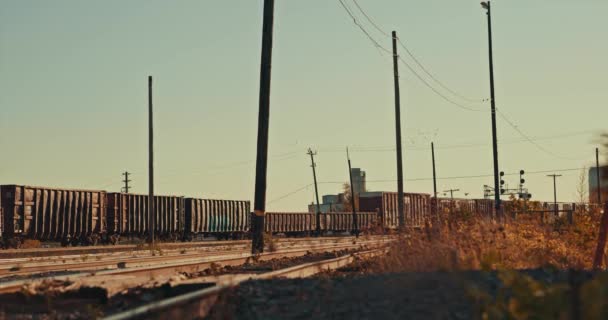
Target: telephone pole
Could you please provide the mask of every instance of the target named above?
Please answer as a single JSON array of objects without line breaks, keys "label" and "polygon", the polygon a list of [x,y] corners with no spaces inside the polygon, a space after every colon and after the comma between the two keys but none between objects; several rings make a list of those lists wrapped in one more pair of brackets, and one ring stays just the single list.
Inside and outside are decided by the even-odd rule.
[{"label": "telephone pole", "polygon": [[450,194],[451,199],[453,202],[454,196],[453,198],[453,193],[456,192],[461,191],[458,189],[451,189],[443,191],[445,193],[449,192]]},{"label": "telephone pole", "polygon": [[154,189],[153,149],[153,114],[152,91],[152,76],[148,76],[148,81],[149,119],[149,184],[148,207],[148,216],[149,242],[154,245],[154,231],[156,223],[155,220]]},{"label": "telephone pole", "polygon": [[131,182],[132,181],[128,179],[130,173],[126,171],[123,174],[124,178],[123,182],[124,182],[123,192],[125,193],[129,193],[129,187],[130,189],[129,182]]},{"label": "telephone pole", "polygon": [[257,142],[256,171],[255,185],[254,208],[252,219],[252,254],[262,253],[264,249],[264,241],[263,237],[266,201],[267,173],[268,147],[269,116],[270,106],[271,69],[272,59],[273,33],[274,11],[274,0],[264,0],[262,44],[260,75],[259,108]]},{"label": "telephone pole", "polygon": [[311,167],[312,167],[314,183],[316,200],[316,206],[317,210],[316,215],[316,234],[318,237],[321,233],[320,222],[321,209],[320,208],[318,190],[316,174],[316,165],[314,159],[315,154],[316,156],[316,152],[313,152],[311,148],[309,148],[307,154],[310,155],[311,161]]},{"label": "telephone pole", "polygon": [[437,189],[436,176],[435,157],[434,148],[434,144],[432,141],[431,143],[432,159],[433,179],[433,183],[434,199],[433,203],[434,205],[433,214],[435,218],[437,218],[438,210]]},{"label": "telephone pole", "polygon": [[600,209],[602,204],[601,199],[601,172],[599,162],[599,148],[596,148],[596,170],[597,188],[597,192],[598,204],[600,207]]},{"label": "telephone pole", "polygon": [[449,192],[450,194],[451,201],[450,202],[450,213],[452,213],[454,208],[454,200],[453,193],[461,190],[458,189],[451,189],[443,191],[445,193]]},{"label": "telephone pole", "polygon": [[347,155],[349,174],[350,183],[351,195],[351,202],[353,218],[353,231],[354,231],[357,238],[358,238],[359,234],[358,221],[357,222],[356,208],[355,195],[356,197],[354,190],[352,174],[351,161],[349,156],[348,147],[347,149]]},{"label": "telephone pole", "polygon": [[480,4],[486,9],[488,26],[489,61],[490,77],[491,105],[492,134],[493,150],[493,165],[494,173],[495,207],[497,215],[501,215],[501,202],[499,190],[499,170],[498,159],[497,132],[496,119],[495,96],[494,81],[493,58],[492,38],[491,19],[491,8],[490,1],[485,1]]},{"label": "telephone pole", "polygon": [[557,198],[556,195],[556,179],[557,177],[561,177],[563,175],[552,174],[546,176],[551,177],[553,178],[554,194],[554,210],[555,216],[558,216]]},{"label": "telephone pole", "polygon": [[399,227],[401,228],[405,227],[404,202],[403,179],[402,156],[401,129],[400,100],[399,75],[398,70],[398,59],[399,57],[397,51],[397,38],[396,31],[392,31],[393,64],[394,72],[394,83],[395,105],[396,140],[397,162],[397,178],[398,186],[397,185],[398,192],[398,211]]}]

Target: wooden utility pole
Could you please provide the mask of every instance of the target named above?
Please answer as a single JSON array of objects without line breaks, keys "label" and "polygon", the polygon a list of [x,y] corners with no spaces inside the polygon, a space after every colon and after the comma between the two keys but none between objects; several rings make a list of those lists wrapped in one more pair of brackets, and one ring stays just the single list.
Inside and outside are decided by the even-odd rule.
[{"label": "wooden utility pole", "polygon": [[395,108],[396,147],[397,155],[397,172],[398,206],[398,211],[399,227],[401,228],[405,227],[404,202],[403,179],[402,156],[401,131],[400,99],[398,64],[399,57],[397,51],[397,38],[396,31],[392,31],[392,36],[393,59],[394,77]]},{"label": "wooden utility pole", "polygon": [[596,171],[597,191],[598,205],[601,209],[602,202],[601,201],[601,190],[602,192],[601,185],[601,172],[599,162],[599,148],[596,148]]},{"label": "wooden utility pole", "polygon": [[262,253],[264,249],[264,237],[263,239],[266,201],[267,175],[268,146],[271,75],[273,36],[274,6],[274,0],[264,0],[263,27],[260,78],[259,107],[257,142],[256,173],[255,184],[254,211],[252,217],[252,254]]},{"label": "wooden utility pole", "polygon": [[546,176],[551,177],[553,178],[554,194],[554,214],[556,218],[558,215],[557,199],[556,194],[556,179],[557,177],[561,177],[563,175],[552,174]]},{"label": "wooden utility pole", "polygon": [[490,80],[491,102],[491,113],[492,131],[493,153],[494,186],[495,192],[495,206],[496,214],[502,219],[501,201],[500,196],[499,179],[498,149],[497,134],[496,116],[495,97],[493,51],[492,41],[491,6],[490,1],[485,1],[481,3],[487,14],[488,36],[489,58]]},{"label": "wooden utility pole", "polygon": [[434,144],[435,143],[431,142],[432,160],[433,177],[433,181],[434,201],[433,200],[434,207],[433,211],[434,219],[438,218],[438,204],[437,193],[436,172],[435,161]]},{"label": "wooden utility pole", "polygon": [[132,181],[128,179],[130,173],[126,171],[123,174],[124,178],[123,182],[124,182],[123,192],[128,193],[129,193],[129,187],[130,189],[129,182],[131,182]]},{"label": "wooden utility pole", "polygon": [[153,114],[152,91],[152,76],[148,76],[148,80],[149,120],[149,184],[148,207],[148,218],[149,240],[150,244],[154,244],[154,234],[156,223],[155,218],[154,191],[153,147]]},{"label": "wooden utility pole", "polygon": [[348,147],[347,150],[347,154],[348,166],[350,183],[351,195],[351,199],[353,226],[353,230],[357,238],[359,236],[358,219],[357,219],[355,198],[356,196],[354,190],[352,172],[351,161],[349,156]]},{"label": "wooden utility pole", "polygon": [[314,159],[314,155],[317,155],[315,151],[314,153],[310,147],[307,154],[310,155],[311,161],[311,167],[312,167],[314,183],[316,200],[316,236],[319,236],[321,234],[320,221],[321,212],[319,200],[318,189],[316,174],[316,165]]}]

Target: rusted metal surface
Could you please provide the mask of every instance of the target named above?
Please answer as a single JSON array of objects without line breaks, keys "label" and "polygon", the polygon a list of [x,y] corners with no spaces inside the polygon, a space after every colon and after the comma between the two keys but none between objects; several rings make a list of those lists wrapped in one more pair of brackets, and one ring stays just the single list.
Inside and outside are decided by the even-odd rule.
[{"label": "rusted metal surface", "polygon": [[185,201],[185,232],[190,235],[202,233],[209,234],[232,233],[245,233],[249,231],[250,223],[250,201],[224,200],[217,200],[205,199],[187,198]]},{"label": "rusted metal surface", "polygon": [[[127,193],[107,193],[107,208],[108,234],[114,234],[130,236],[143,236],[149,233],[149,224],[148,196],[144,195]],[[175,196],[154,196],[155,213],[156,217],[155,222],[155,234],[162,238],[173,237],[181,235],[183,231],[184,221],[184,201],[183,197]]]},{"label": "rusted metal surface", "polygon": [[[398,196],[396,192],[372,192],[360,195],[360,210],[372,212],[379,211],[382,227],[389,229],[395,229],[399,227],[398,214]],[[430,217],[431,207],[430,194],[406,193],[404,195],[405,222],[407,227],[419,227],[424,225],[424,220]]]},{"label": "rusted metal surface", "polygon": [[106,230],[105,191],[61,189],[16,185],[2,185],[0,189],[2,200],[2,206],[5,217],[3,225],[5,238],[14,237],[25,237],[31,239],[49,240],[84,239],[91,236],[104,234]]},{"label": "rusted metal surface", "polygon": [[[287,212],[267,212],[266,215],[265,228],[265,232],[280,233],[307,233],[316,229],[315,223],[316,223],[314,213],[306,212],[297,212],[293,213]],[[325,222],[321,214],[321,229],[325,229]]]},{"label": "rusted metal surface", "polygon": [[[266,217],[265,232],[280,233],[310,233],[316,230],[315,214],[308,212],[267,212]],[[353,225],[352,221],[353,217],[351,212],[334,212],[321,214],[320,222],[321,230],[325,231],[342,232],[351,232]],[[378,217],[376,212],[358,212],[357,214],[360,230],[365,230],[370,229],[376,225]]]},{"label": "rusted metal surface", "polygon": [[[352,213],[333,212],[325,214],[325,218],[327,227],[327,230],[337,232],[353,232],[353,218]],[[358,228],[361,231],[369,230],[376,226],[378,219],[378,214],[375,212],[357,212],[357,216]]]}]

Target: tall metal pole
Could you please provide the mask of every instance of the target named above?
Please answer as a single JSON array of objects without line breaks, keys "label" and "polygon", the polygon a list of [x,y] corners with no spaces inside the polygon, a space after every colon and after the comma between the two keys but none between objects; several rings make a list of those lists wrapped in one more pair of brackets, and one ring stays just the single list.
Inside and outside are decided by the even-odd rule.
[{"label": "tall metal pole", "polygon": [[438,204],[437,193],[436,172],[435,161],[434,144],[435,143],[431,142],[432,160],[433,177],[434,205],[433,213],[435,217],[436,218],[438,214]]},{"label": "tall metal pole", "polygon": [[599,148],[596,148],[596,171],[597,187],[597,191],[598,205],[602,206],[601,205],[602,203],[601,200],[601,190],[602,192],[601,185],[601,172],[599,162]]},{"label": "tall metal pole", "polygon": [[499,172],[498,157],[497,134],[496,118],[495,97],[494,81],[493,58],[492,38],[491,19],[491,8],[490,1],[482,2],[482,6],[487,10],[488,32],[489,56],[490,81],[491,99],[491,109],[492,131],[493,153],[494,184],[495,192],[495,207],[497,215],[501,215],[501,202],[499,190]]},{"label": "tall metal pole", "polygon": [[270,105],[271,66],[272,58],[273,32],[274,8],[274,0],[264,0],[264,8],[261,61],[260,80],[259,105],[257,147],[254,210],[252,217],[252,254],[262,253],[264,249],[264,241],[263,237],[266,200],[267,174],[268,146],[269,117]]},{"label": "tall metal pole", "polygon": [[313,152],[311,148],[308,149],[308,154],[310,155],[311,161],[311,167],[312,167],[314,183],[316,200],[316,206],[317,210],[316,215],[316,234],[318,237],[321,233],[320,222],[320,218],[321,212],[319,200],[318,189],[316,174],[316,165],[314,161],[314,155],[316,155],[316,152]]},{"label": "tall metal pole", "polygon": [[404,203],[403,179],[402,156],[401,131],[400,99],[399,77],[398,66],[397,39],[396,31],[392,31],[392,36],[393,57],[394,79],[395,107],[396,148],[397,152],[397,171],[398,207],[398,211],[399,227],[402,228],[405,226]]},{"label": "tall metal pole", "polygon": [[557,177],[561,177],[563,175],[551,174],[553,175],[546,175],[553,178],[554,194],[554,212],[555,216],[558,216],[557,198],[556,195],[556,179]]},{"label": "tall metal pole", "polygon": [[354,190],[352,173],[351,162],[349,155],[348,148],[347,149],[347,155],[349,174],[350,183],[351,195],[351,202],[353,218],[353,229],[355,233],[356,237],[360,236],[359,235],[358,221],[356,213],[355,196],[356,196]]},{"label": "tall metal pole", "polygon": [[154,245],[154,234],[156,223],[155,218],[154,191],[154,184],[153,151],[153,114],[152,91],[152,76],[148,76],[148,88],[149,110],[149,184],[148,207],[148,216],[149,242]]}]

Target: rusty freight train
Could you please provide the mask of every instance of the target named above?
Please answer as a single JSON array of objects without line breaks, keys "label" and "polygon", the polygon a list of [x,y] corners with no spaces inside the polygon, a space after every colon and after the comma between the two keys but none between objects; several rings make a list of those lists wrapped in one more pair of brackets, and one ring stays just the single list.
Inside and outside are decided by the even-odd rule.
[{"label": "rusty freight train", "polygon": [[[148,196],[129,193],[119,193],[97,190],[64,189],[20,185],[1,185],[0,190],[0,237],[4,246],[17,246],[25,239],[60,242],[64,245],[108,243],[117,243],[120,238],[145,238],[150,232]],[[250,201],[220,200],[192,198],[180,196],[154,196],[155,220],[154,236],[163,240],[191,240],[195,238],[210,236],[220,239],[235,239],[248,237],[251,225]],[[405,225],[411,227],[421,227],[433,213],[435,202],[439,211],[458,209],[462,211],[493,216],[493,201],[488,199],[434,199],[431,195],[420,193],[405,193],[403,201]],[[399,226],[398,207],[398,197],[396,192],[367,192],[360,195],[357,215],[358,229],[362,231],[395,229]],[[275,234],[280,233],[289,236],[309,235],[316,231],[316,214],[309,212],[267,212],[264,231]],[[325,233],[353,233],[353,215],[349,212],[332,212],[320,214],[320,230]]]}]

